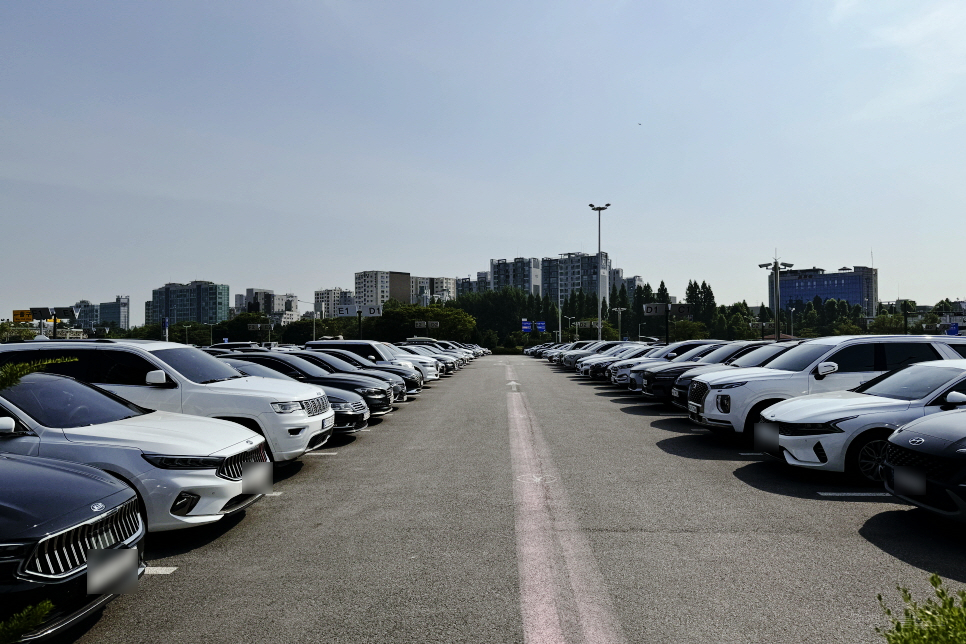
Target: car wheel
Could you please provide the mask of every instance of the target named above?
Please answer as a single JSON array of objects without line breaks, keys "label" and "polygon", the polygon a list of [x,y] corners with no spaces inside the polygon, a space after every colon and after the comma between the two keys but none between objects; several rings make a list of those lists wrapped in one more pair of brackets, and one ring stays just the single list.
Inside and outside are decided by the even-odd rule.
[{"label": "car wheel", "polygon": [[860,437],[853,442],[849,449],[846,459],[846,472],[858,482],[870,484],[880,483],[882,479],[881,469],[886,457],[888,442],[888,434],[880,433],[874,433]]}]

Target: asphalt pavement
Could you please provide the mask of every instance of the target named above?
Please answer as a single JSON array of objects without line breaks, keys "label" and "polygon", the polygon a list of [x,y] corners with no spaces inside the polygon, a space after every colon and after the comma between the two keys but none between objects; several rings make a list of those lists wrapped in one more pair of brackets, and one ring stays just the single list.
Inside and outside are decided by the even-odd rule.
[{"label": "asphalt pavement", "polygon": [[861,496],[879,490],[852,486],[840,476],[795,470],[689,424],[684,415],[525,356],[487,356],[454,376],[433,384],[416,399],[352,438],[337,438],[320,451],[276,472],[274,492],[243,513],[206,528],[148,535],[147,554],[151,567],[136,593],[120,598],[66,640],[82,642],[454,642],[601,643],[642,642],[877,642],[874,626],[884,624],[875,595],[897,600],[897,583],[925,597],[927,572],[937,572],[959,588],[966,580],[962,549],[966,530],[882,496]]}]

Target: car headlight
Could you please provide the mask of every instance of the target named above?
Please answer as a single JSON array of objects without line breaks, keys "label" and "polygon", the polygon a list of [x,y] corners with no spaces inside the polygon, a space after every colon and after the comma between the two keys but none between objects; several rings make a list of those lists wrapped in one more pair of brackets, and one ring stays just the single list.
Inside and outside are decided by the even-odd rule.
[{"label": "car headlight", "polygon": [[352,404],[345,402],[331,402],[331,398],[330,400],[331,408],[336,411],[352,411]]},{"label": "car headlight", "polygon": [[354,390],[361,395],[378,395],[384,393],[383,390],[376,388],[359,388]]},{"label": "car headlight", "polygon": [[846,430],[841,429],[838,424],[855,418],[858,416],[852,416],[833,420],[823,423],[779,423],[780,429],[784,426],[785,432],[791,435],[824,434],[842,433]]},{"label": "car headlight", "polygon": [[175,456],[151,454],[142,454],[143,458],[156,467],[163,469],[217,469],[222,465],[225,459],[224,457],[200,456]]},{"label": "car headlight", "polygon": [[726,383],[715,385],[710,385],[710,389],[718,390],[727,389],[732,389],[744,386],[747,382],[734,382],[730,383]]},{"label": "car headlight", "polygon": [[288,414],[303,410],[304,408],[301,402],[293,401],[295,402],[273,402],[271,405],[275,412],[281,414]]}]

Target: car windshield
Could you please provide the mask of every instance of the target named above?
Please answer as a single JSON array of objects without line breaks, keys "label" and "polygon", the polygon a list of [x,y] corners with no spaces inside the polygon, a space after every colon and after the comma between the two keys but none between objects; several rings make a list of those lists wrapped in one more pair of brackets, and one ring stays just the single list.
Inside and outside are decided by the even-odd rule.
[{"label": "car windshield", "polygon": [[[287,355],[285,361],[288,364],[301,371],[306,375],[310,377],[323,377],[331,374],[337,372],[336,368],[327,364],[327,360],[330,356],[325,356],[308,351]],[[348,371],[354,371],[357,369],[350,365]]]},{"label": "car windshield", "polygon": [[316,354],[311,357],[301,356],[306,359],[315,359],[323,361],[328,365],[340,372],[350,372],[358,370],[358,366],[346,360],[339,356],[325,352],[313,352]]},{"label": "car windshield", "polygon": [[109,423],[145,414],[146,410],[93,387],[63,376],[35,373],[24,377],[20,383],[0,392],[0,397],[8,401],[42,425],[51,428],[72,428]]},{"label": "car windshield", "polygon": [[285,380],[295,380],[288,376],[263,365],[242,360],[228,359],[223,360],[244,375],[262,377]]},{"label": "car windshield", "polygon": [[776,356],[789,349],[789,345],[774,344],[762,346],[746,353],[729,364],[735,367],[756,367],[761,366]]},{"label": "car windshield", "polygon": [[794,372],[799,372],[805,370],[816,360],[834,348],[834,345],[819,343],[804,343],[790,349],[769,362],[764,366],[769,369],[784,370]]},{"label": "car windshield", "polygon": [[963,375],[964,370],[948,367],[920,366],[914,365],[884,375],[874,379],[855,389],[858,393],[902,400],[918,400],[929,395],[949,382]]},{"label": "car windshield", "polygon": [[338,359],[348,363],[357,367],[372,368],[377,368],[380,366],[364,357],[345,351],[326,351],[325,353]]},{"label": "car windshield", "polygon": [[724,345],[700,357],[697,362],[708,364],[717,364],[723,362],[736,353],[741,350],[742,346]]},{"label": "car windshield", "polygon": [[708,352],[713,350],[715,345],[701,345],[672,359],[671,362],[683,362],[692,361],[696,358]]},{"label": "car windshield", "polygon": [[199,349],[188,347],[183,348],[163,349],[151,352],[153,355],[177,371],[190,381],[201,384],[207,384],[242,377],[239,373],[230,366]]}]

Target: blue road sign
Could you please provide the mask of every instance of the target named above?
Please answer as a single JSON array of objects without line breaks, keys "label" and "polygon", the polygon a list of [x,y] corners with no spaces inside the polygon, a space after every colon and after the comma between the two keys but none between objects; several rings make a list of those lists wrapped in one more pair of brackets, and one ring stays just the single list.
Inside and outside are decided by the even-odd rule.
[{"label": "blue road sign", "polygon": [[958,336],[959,334],[959,323],[952,323],[947,331],[947,335]]},{"label": "blue road sign", "polygon": [[532,323],[529,321],[523,321],[522,324],[522,331],[525,332],[531,332],[532,330]]},{"label": "blue road sign", "polygon": [[537,321],[536,323],[537,327],[537,331],[542,333],[546,331],[546,325],[545,321]]}]

